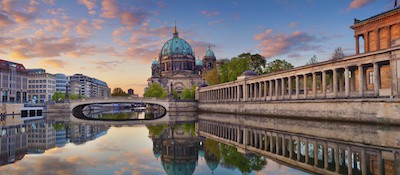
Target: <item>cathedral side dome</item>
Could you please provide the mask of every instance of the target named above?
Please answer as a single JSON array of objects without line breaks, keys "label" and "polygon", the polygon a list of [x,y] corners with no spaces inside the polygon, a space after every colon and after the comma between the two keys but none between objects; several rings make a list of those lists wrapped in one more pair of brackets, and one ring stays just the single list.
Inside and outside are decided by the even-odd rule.
[{"label": "cathedral side dome", "polygon": [[152,63],[152,65],[158,65],[158,63],[159,65],[158,60],[154,59]]},{"label": "cathedral side dome", "polygon": [[208,57],[215,57],[215,55],[213,51],[209,48],[206,50],[206,52],[205,56]]},{"label": "cathedral side dome", "polygon": [[196,61],[196,66],[203,66],[202,60],[198,59]]}]

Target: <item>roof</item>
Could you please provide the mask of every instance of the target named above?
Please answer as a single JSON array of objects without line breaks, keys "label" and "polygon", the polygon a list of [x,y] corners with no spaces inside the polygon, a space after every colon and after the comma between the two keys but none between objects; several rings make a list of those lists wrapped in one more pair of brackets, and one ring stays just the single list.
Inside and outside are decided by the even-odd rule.
[{"label": "roof", "polygon": [[13,62],[5,60],[0,59],[0,69],[7,69],[7,70],[11,68],[9,67],[15,67],[18,72],[28,73],[28,71],[24,66],[23,64]]},{"label": "roof", "polygon": [[363,20],[359,20],[355,19],[354,23],[355,25],[363,22],[368,21],[372,19],[377,18],[384,15],[389,14],[393,12],[400,11],[400,6],[398,7],[397,7],[391,10],[375,15],[369,18]]}]

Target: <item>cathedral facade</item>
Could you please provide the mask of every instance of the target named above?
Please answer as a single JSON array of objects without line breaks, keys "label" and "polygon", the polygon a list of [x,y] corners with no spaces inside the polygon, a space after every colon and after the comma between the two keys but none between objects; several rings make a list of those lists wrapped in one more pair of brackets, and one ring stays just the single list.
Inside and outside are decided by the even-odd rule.
[{"label": "cathedral facade", "polygon": [[186,88],[190,88],[195,85],[196,86],[203,86],[207,83],[203,77],[203,73],[209,70],[213,69],[216,64],[216,58],[213,51],[208,48],[202,60],[198,59],[196,60],[195,54],[192,48],[188,42],[183,39],[180,39],[175,25],[173,34],[173,38],[167,41],[163,46],[160,51],[158,59],[155,59],[152,63],[152,68],[151,66],[152,74],[148,81],[148,86],[154,83],[158,83],[170,94],[174,89],[180,95],[182,91]]}]

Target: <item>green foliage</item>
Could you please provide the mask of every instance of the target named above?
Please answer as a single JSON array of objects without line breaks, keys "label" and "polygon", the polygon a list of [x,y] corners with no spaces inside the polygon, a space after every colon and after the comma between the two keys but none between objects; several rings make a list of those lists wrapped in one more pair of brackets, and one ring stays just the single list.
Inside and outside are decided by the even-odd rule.
[{"label": "green foliage", "polygon": [[181,95],[181,99],[188,100],[195,100],[195,94],[196,86],[192,86],[192,88],[190,89],[185,88]]},{"label": "green foliage", "polygon": [[172,94],[174,99],[179,99],[179,95],[177,91],[175,90],[173,90],[173,94]]},{"label": "green foliage", "polygon": [[114,96],[130,96],[123,90],[121,89],[123,88],[116,87],[118,88],[114,88],[111,95]]},{"label": "green foliage", "polygon": [[314,56],[310,58],[310,60],[305,64],[308,65],[312,65],[318,63],[316,55],[314,55]]},{"label": "green foliage", "polygon": [[268,65],[267,65],[265,73],[272,73],[285,70],[292,69],[294,66],[290,63],[284,60],[277,59],[272,62],[268,63]]},{"label": "green foliage", "polygon": [[56,131],[60,131],[64,129],[65,128],[65,124],[63,123],[55,123],[54,122],[53,127],[55,130]]},{"label": "green foliage", "polygon": [[195,123],[184,123],[183,122],[182,127],[184,131],[184,132],[189,133],[192,135],[195,135]]},{"label": "green foliage", "polygon": [[69,94],[69,99],[71,100],[75,100],[79,99],[79,95],[77,94]]},{"label": "green foliage", "polygon": [[55,101],[63,101],[65,98],[65,93],[57,92],[55,92],[52,97],[52,100]]},{"label": "green foliage", "polygon": [[148,97],[161,98],[166,98],[167,96],[167,92],[162,89],[161,85],[157,83],[153,83],[152,85],[147,88],[145,94],[144,92],[144,97]]},{"label": "green foliage", "polygon": [[258,74],[263,74],[263,69],[265,68],[266,62],[265,57],[262,56],[258,54],[253,54],[253,55],[249,53],[243,53],[238,56],[240,58],[244,58],[248,60],[249,61],[249,65],[250,69],[254,71]]},{"label": "green foliage", "polygon": [[257,155],[250,158],[247,158],[237,151],[237,148],[227,145],[221,143],[220,146],[220,150],[222,159],[225,164],[237,167],[242,173],[249,173],[252,171],[260,171],[267,164],[266,160]]},{"label": "green foliage", "polygon": [[214,67],[213,69],[205,73],[204,78],[205,76],[205,79],[209,85],[214,85],[220,83],[220,75],[218,73],[217,67]]},{"label": "green foliage", "polygon": [[233,58],[228,62],[224,64],[219,67],[220,71],[220,83],[223,83],[231,81],[235,81],[237,78],[239,76],[245,71],[249,69],[250,69],[249,59],[247,58],[240,57],[237,57]]},{"label": "green foliage", "polygon": [[101,116],[98,117],[101,119],[108,119],[119,120],[130,119],[137,118],[138,114],[139,113],[129,113],[119,112],[121,113],[109,114],[104,114]]},{"label": "green foliage", "polygon": [[145,126],[148,128],[150,134],[154,136],[159,136],[163,133],[164,129],[168,128],[168,126],[164,124],[165,125],[149,125]]}]

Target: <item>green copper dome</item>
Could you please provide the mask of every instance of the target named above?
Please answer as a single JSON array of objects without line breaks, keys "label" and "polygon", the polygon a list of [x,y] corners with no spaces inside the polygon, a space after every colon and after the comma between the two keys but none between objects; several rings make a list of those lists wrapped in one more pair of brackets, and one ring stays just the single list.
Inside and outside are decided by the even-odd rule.
[{"label": "green copper dome", "polygon": [[209,47],[206,51],[206,52],[205,56],[208,57],[215,57],[214,52],[212,50],[211,51]]},{"label": "green copper dome", "polygon": [[198,59],[196,61],[196,66],[203,66],[202,60]]},{"label": "green copper dome", "polygon": [[179,38],[178,34],[175,27],[175,31],[173,35],[173,38],[167,41],[162,48],[160,54],[161,56],[168,55],[192,55],[194,58],[194,54],[192,49],[189,43],[183,39]]}]

